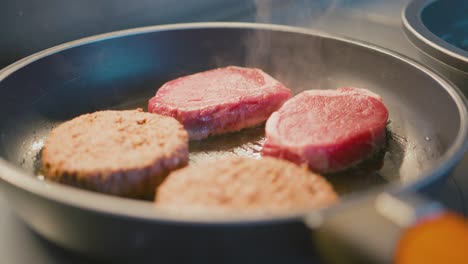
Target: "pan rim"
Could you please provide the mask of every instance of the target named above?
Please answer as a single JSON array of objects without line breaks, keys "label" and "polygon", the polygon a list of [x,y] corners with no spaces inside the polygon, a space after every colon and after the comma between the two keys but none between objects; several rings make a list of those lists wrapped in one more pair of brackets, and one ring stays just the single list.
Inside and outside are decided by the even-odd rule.
[{"label": "pan rim", "polygon": [[412,0],[404,9],[401,16],[404,30],[408,38],[415,47],[424,53],[444,64],[456,71],[467,72],[468,70],[468,52],[442,39],[431,31],[422,20],[421,16],[424,9],[438,1],[439,0]]},{"label": "pan rim", "polygon": [[[193,29],[233,28],[244,29],[259,29],[313,35],[367,48],[394,58],[411,65],[435,80],[450,96],[456,105],[460,115],[460,129],[452,145],[441,158],[440,162],[433,169],[425,171],[422,178],[416,181],[404,184],[395,182],[384,185],[386,191],[397,192],[405,192],[417,190],[441,177],[461,160],[468,146],[467,141],[468,125],[467,101],[461,91],[449,81],[416,62],[395,52],[364,42],[336,36],[313,30],[289,26],[266,24],[229,22],[204,22],[200,23],[186,23],[150,26],[111,32],[84,38],[58,45],[36,53],[20,60],[0,70],[0,82],[16,71],[37,60],[70,48],[108,39],[154,32]],[[152,203],[128,199],[97,193],[46,181],[40,181],[0,157],[0,179],[13,186],[45,199],[69,206],[99,213],[128,218],[151,221],[165,221],[197,224],[242,224],[256,222],[268,222],[275,221],[292,220],[304,215],[304,213],[298,213],[274,216],[248,216],[240,215],[236,217],[208,219],[196,219],[192,217],[168,214],[155,209]],[[358,194],[347,196],[347,199],[332,207],[318,212],[319,213],[341,208],[354,201],[360,200],[364,194],[376,189],[372,189]]]}]

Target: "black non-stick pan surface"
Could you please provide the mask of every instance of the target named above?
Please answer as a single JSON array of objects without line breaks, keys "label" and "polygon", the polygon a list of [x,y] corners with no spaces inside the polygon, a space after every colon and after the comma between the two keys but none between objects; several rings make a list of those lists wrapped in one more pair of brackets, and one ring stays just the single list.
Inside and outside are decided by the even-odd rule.
[{"label": "black non-stick pan surface", "polygon": [[[78,115],[104,109],[132,109],[140,106],[146,109],[147,101],[163,83],[177,77],[205,70],[231,65],[261,68],[285,84],[296,93],[310,89],[330,89],[346,86],[363,87],[381,95],[390,112],[387,151],[372,161],[349,172],[326,176],[342,196],[342,203],[322,213],[326,216],[329,210],[338,211],[349,202],[376,188],[398,193],[416,190],[442,180],[464,154],[467,129],[467,114],[465,98],[452,85],[423,67],[395,54],[369,45],[299,29],[279,26],[230,23],[201,23],[151,27],[106,34],[65,44],[28,57],[0,71],[0,175],[3,193],[22,220],[44,237],[66,248],[95,257],[131,260],[141,257],[156,261],[204,261],[231,262],[248,261],[263,262],[306,261],[314,258],[313,241],[300,216],[294,215],[267,218],[241,215],[222,219],[198,218],[165,214],[156,210],[150,202],[113,197],[48,182],[40,174],[40,152],[45,139],[53,127]],[[261,126],[190,143],[191,162],[237,155],[259,158],[264,135]],[[365,214],[357,221],[367,221]]]}]

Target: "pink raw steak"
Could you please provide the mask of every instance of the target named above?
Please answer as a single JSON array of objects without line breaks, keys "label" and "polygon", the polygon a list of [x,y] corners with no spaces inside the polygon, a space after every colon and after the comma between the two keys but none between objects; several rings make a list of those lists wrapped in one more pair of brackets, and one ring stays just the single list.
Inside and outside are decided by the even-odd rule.
[{"label": "pink raw steak", "polygon": [[237,131],[241,129],[262,123],[275,111],[281,107],[285,101],[291,97],[291,91],[282,84],[261,70],[252,68],[231,67],[215,69],[179,78],[166,83],[159,89],[154,97],[149,100],[148,108],[149,112],[173,117],[182,123],[192,139],[201,139],[211,135]]},{"label": "pink raw steak", "polygon": [[341,88],[336,90],[311,90],[300,93],[288,101],[276,112],[271,115],[266,124],[266,140],[263,147],[263,155],[277,157],[292,161],[298,164],[306,164],[311,170],[321,173],[327,173],[341,171],[369,158],[385,145],[386,135],[386,125],[389,113],[380,96],[365,89],[351,88]]}]

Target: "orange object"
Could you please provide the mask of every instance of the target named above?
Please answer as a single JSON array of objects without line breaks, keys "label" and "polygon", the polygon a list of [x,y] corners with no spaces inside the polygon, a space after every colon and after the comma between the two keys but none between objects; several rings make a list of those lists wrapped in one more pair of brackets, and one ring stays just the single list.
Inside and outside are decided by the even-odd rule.
[{"label": "orange object", "polygon": [[423,220],[406,230],[403,234],[396,248],[395,264],[404,264],[409,263],[414,264],[451,263],[449,264],[464,263],[468,263],[468,222],[463,218],[451,213],[443,213],[443,214]]}]

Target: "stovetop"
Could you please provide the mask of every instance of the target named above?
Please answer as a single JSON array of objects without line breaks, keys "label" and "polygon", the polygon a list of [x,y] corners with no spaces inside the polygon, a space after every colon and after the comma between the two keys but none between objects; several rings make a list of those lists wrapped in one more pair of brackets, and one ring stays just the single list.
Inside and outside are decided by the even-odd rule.
[{"label": "stovetop", "polygon": [[[236,7],[235,11],[231,8],[223,12],[218,0],[216,9],[210,6],[216,1],[203,0],[198,2],[199,10],[204,10],[202,5],[207,5],[205,10],[211,10],[212,16],[203,16],[203,20],[246,21],[254,21],[285,24],[306,27],[371,43],[390,49],[419,61],[420,57],[418,52],[406,38],[402,29],[400,17],[401,11],[408,0],[365,0],[291,1],[260,0],[252,1],[250,5]],[[0,263],[34,263],[38,264],[65,263],[91,263],[90,260],[66,251],[51,244],[34,233],[14,215],[0,194]],[[448,180],[427,194],[432,198],[441,201],[449,208],[466,215],[467,211],[466,201],[468,197],[468,177],[464,177],[468,170],[468,154],[463,160]],[[200,17],[196,18],[185,16],[179,19],[166,15],[168,23],[194,21],[199,21]],[[271,8],[265,5],[266,2],[283,3],[276,8]],[[134,21],[139,12],[128,13],[128,19]],[[257,2],[257,9],[263,10],[261,14],[255,12],[251,6]],[[165,9],[167,13],[176,12],[172,9]],[[18,6],[18,14],[22,13],[21,6]],[[132,2],[134,4],[145,1],[141,0]],[[110,5],[112,1],[102,1]],[[230,3],[232,8],[232,1],[225,0]],[[147,21],[148,25],[151,25],[151,21]]]}]

